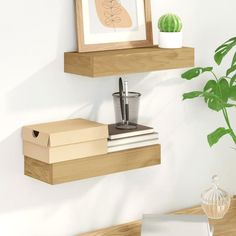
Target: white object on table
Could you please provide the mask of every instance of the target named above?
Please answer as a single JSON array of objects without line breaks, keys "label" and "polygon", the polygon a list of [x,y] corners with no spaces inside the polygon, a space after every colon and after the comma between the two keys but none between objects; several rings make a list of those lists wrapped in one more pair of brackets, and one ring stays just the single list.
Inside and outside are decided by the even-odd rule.
[{"label": "white object on table", "polygon": [[141,236],[190,236],[188,235],[195,236],[213,236],[213,232],[210,228],[209,224],[208,219],[205,215],[144,215],[143,220],[141,234]]}]

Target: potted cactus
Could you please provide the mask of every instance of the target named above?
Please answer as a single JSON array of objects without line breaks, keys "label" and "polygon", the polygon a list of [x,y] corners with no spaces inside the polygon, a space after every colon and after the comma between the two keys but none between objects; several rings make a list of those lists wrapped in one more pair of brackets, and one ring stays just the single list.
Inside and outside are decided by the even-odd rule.
[{"label": "potted cactus", "polygon": [[158,22],[158,27],[160,31],[159,34],[159,47],[162,48],[181,48],[182,46],[182,31],[181,33],[182,27],[182,23],[181,18],[174,14],[166,14],[162,16],[161,16]]}]

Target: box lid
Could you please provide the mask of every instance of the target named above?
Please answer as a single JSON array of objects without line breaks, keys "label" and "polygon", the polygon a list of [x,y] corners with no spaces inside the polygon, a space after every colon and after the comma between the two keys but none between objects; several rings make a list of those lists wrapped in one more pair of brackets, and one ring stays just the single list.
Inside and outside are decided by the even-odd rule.
[{"label": "box lid", "polygon": [[31,142],[41,146],[48,147],[52,147],[71,144],[76,143],[90,141],[99,139],[103,139],[108,137],[108,130],[107,125],[87,120],[83,119],[71,119],[69,120],[59,121],[41,124],[32,125],[23,127],[22,134],[24,142],[25,141]]}]

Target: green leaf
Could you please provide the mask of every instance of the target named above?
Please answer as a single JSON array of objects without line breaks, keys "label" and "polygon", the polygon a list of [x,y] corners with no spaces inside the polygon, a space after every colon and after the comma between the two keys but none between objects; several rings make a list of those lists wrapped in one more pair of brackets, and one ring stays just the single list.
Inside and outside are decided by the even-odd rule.
[{"label": "green leaf", "polygon": [[205,72],[209,72],[213,70],[213,67],[208,67],[204,68],[200,67],[196,67],[196,68],[191,69],[183,73],[181,76],[183,79],[191,80],[192,79],[199,76],[201,74]]},{"label": "green leaf", "polygon": [[235,65],[236,65],[236,52],[235,52],[231,65],[231,67]]},{"label": "green leaf", "polygon": [[223,59],[228,53],[236,44],[236,37],[234,37],[228,40],[216,49],[215,52],[214,58],[216,63],[219,65],[220,65]]},{"label": "green leaf", "polygon": [[[205,91],[203,92],[208,92],[209,90],[209,93],[213,92],[217,86],[217,82],[214,80],[209,80],[206,84],[203,90]],[[207,104],[207,101],[208,97],[206,96],[205,95],[204,99]]]},{"label": "green leaf", "polygon": [[232,107],[236,107],[236,105],[234,104],[227,104],[229,103],[225,104],[225,107],[228,108]]},{"label": "green leaf", "polygon": [[227,70],[226,75],[227,76],[236,70],[236,54],[235,52],[231,65],[231,67]]},{"label": "green leaf", "polygon": [[216,88],[217,90],[217,82],[214,80],[208,80],[208,81],[205,86],[204,89],[204,91],[209,91],[207,90],[214,91]]},{"label": "green leaf", "polygon": [[227,70],[226,75],[227,76],[236,70],[236,65],[233,66]]},{"label": "green leaf", "polygon": [[221,78],[218,83],[219,91],[220,94],[219,94],[222,100],[222,101],[227,102],[229,98],[230,92],[230,88],[229,84],[227,80],[223,78]]},{"label": "green leaf", "polygon": [[232,86],[231,88],[230,86],[230,96],[229,94],[230,99],[236,101],[236,86]]},{"label": "green leaf", "polygon": [[230,94],[230,90],[229,85],[227,80],[223,78],[222,77],[219,81],[211,80],[208,81],[205,86],[203,90],[204,90],[204,94],[203,94],[205,102],[207,103],[209,108],[215,111],[220,111],[222,108],[228,106],[226,105]]},{"label": "green leaf", "polygon": [[213,69],[213,67],[207,67],[203,68],[200,69],[202,69],[202,73],[207,72],[211,72]]},{"label": "green leaf", "polygon": [[204,98],[206,102],[212,110],[219,111],[224,107],[236,107],[236,104],[230,104],[223,101],[219,96],[215,95],[212,93],[205,92],[199,91],[191,91],[193,92],[184,93],[183,96],[183,100],[192,99],[198,97],[204,97]]},{"label": "green leaf", "polygon": [[183,100],[190,99],[192,99],[198,97],[203,94],[201,91],[191,91],[193,92],[184,93],[183,96]]},{"label": "green leaf", "polygon": [[211,93],[206,92],[202,92],[204,93],[202,94],[205,99],[209,99],[216,100],[219,104],[220,108],[219,110],[223,107],[236,107],[236,104],[225,103],[225,102],[221,100],[221,98]]},{"label": "green leaf", "polygon": [[208,142],[211,147],[219,141],[221,137],[222,138],[225,135],[230,133],[231,131],[230,129],[226,129],[222,127],[221,127],[217,129],[213,132],[207,136]]},{"label": "green leaf", "polygon": [[205,93],[204,94],[204,99],[206,103],[207,103],[209,108],[213,110],[218,112],[219,111],[223,108],[221,101],[221,97],[219,95],[219,89],[216,81],[212,80],[209,80],[203,89]]},{"label": "green leaf", "polygon": [[236,73],[230,80],[230,87],[233,86],[234,82],[235,84],[236,78]]}]

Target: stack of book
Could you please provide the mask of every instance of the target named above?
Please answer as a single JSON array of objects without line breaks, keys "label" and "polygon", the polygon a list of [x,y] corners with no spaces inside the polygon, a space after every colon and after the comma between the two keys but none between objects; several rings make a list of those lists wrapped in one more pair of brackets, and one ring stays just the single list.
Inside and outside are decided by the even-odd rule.
[{"label": "stack of book", "polygon": [[144,215],[143,220],[141,232],[141,236],[183,236],[213,236],[213,228],[209,225],[208,218],[204,215],[155,215]]},{"label": "stack of book", "polygon": [[108,125],[109,132],[108,145],[108,152],[113,152],[120,151],[128,149],[143,147],[158,144],[158,133],[154,131],[154,129],[153,128],[141,125],[137,125],[137,128],[132,130],[127,130],[117,129],[115,125],[116,124],[112,124]]}]

